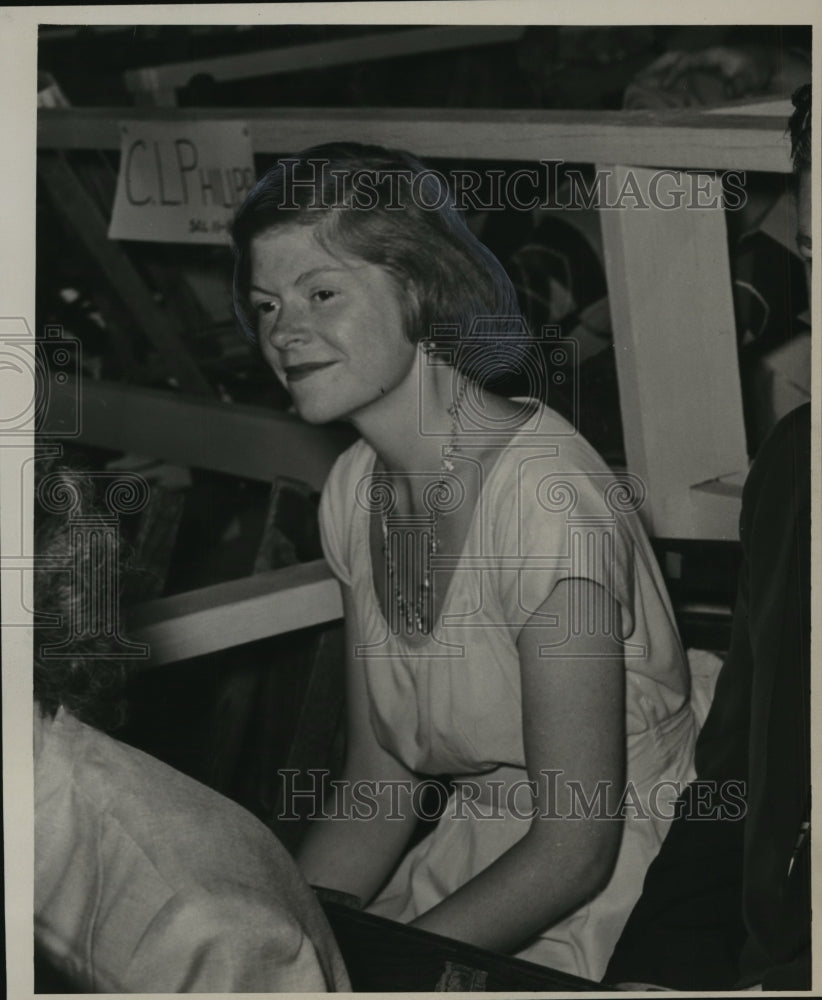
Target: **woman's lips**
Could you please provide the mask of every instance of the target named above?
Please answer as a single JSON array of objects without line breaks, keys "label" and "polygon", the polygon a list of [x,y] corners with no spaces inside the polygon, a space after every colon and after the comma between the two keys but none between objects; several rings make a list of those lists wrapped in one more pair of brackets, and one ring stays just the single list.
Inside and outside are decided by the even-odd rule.
[{"label": "woman's lips", "polygon": [[286,378],[289,383],[300,381],[306,378],[315,372],[331,366],[337,362],[334,361],[323,362],[307,363],[291,366],[287,366],[284,370]]}]

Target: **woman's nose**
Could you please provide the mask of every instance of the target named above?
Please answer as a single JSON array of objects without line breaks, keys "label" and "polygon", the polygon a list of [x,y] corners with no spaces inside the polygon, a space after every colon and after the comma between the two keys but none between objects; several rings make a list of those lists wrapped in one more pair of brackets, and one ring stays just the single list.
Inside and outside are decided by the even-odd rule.
[{"label": "woman's nose", "polygon": [[310,335],[307,320],[306,311],[297,304],[287,305],[283,303],[276,323],[269,334],[270,343],[279,350],[285,349],[293,343],[305,341]]}]

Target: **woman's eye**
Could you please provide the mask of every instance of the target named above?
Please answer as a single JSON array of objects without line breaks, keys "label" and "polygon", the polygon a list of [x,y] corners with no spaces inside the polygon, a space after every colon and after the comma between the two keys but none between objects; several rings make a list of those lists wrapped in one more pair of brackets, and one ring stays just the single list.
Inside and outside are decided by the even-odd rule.
[{"label": "woman's eye", "polygon": [[313,297],[319,301],[324,302],[329,300],[335,296],[335,292],[329,289],[321,289],[313,292]]},{"label": "woman's eye", "polygon": [[278,307],[278,303],[268,300],[259,302],[253,304],[254,311],[258,314],[263,315],[268,315],[277,311]]}]

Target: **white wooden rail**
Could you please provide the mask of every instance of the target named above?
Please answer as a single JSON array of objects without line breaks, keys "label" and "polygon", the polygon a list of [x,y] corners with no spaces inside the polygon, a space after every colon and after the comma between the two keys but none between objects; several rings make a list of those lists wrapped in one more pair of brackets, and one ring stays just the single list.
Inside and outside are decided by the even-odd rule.
[{"label": "white wooden rail", "polygon": [[339,586],[324,560],[316,560],[148,602],[140,606],[129,618],[129,635],[149,645],[151,653],[148,665],[157,666],[227,649],[252,641],[338,620],[342,615],[342,600]]},{"label": "white wooden rail", "polygon": [[120,149],[120,120],[149,121],[201,120],[248,122],[255,153],[285,154],[321,142],[343,139],[403,147],[423,157],[510,161],[556,159],[571,163],[599,163],[673,167],[679,169],[733,169],[790,173],[789,143],[785,134],[787,115],[775,115],[773,104],[766,104],[766,114],[680,111],[585,111],[422,109],[224,109],[108,108],[40,109],[38,116],[38,144],[40,149]]}]

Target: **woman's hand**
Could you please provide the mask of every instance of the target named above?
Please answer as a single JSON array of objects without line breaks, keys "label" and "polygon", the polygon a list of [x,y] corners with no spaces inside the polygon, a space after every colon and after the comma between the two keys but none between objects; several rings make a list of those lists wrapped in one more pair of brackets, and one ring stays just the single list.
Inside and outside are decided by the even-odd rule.
[{"label": "woman's hand", "polygon": [[[529,778],[536,784],[535,817],[526,835],[491,865],[414,922],[415,926],[493,950],[510,951],[577,909],[604,888],[611,875],[620,845],[622,822],[617,813],[624,786],[625,750],[624,667],[620,637],[604,627],[604,622],[619,622],[619,609],[604,589],[587,579],[562,581],[522,630],[518,643],[521,670],[524,744]],[[564,642],[556,644],[564,623],[580,622],[582,634],[568,634]],[[556,616],[560,627],[543,625],[547,616]],[[555,780],[545,781],[546,771],[559,772]]]}]

